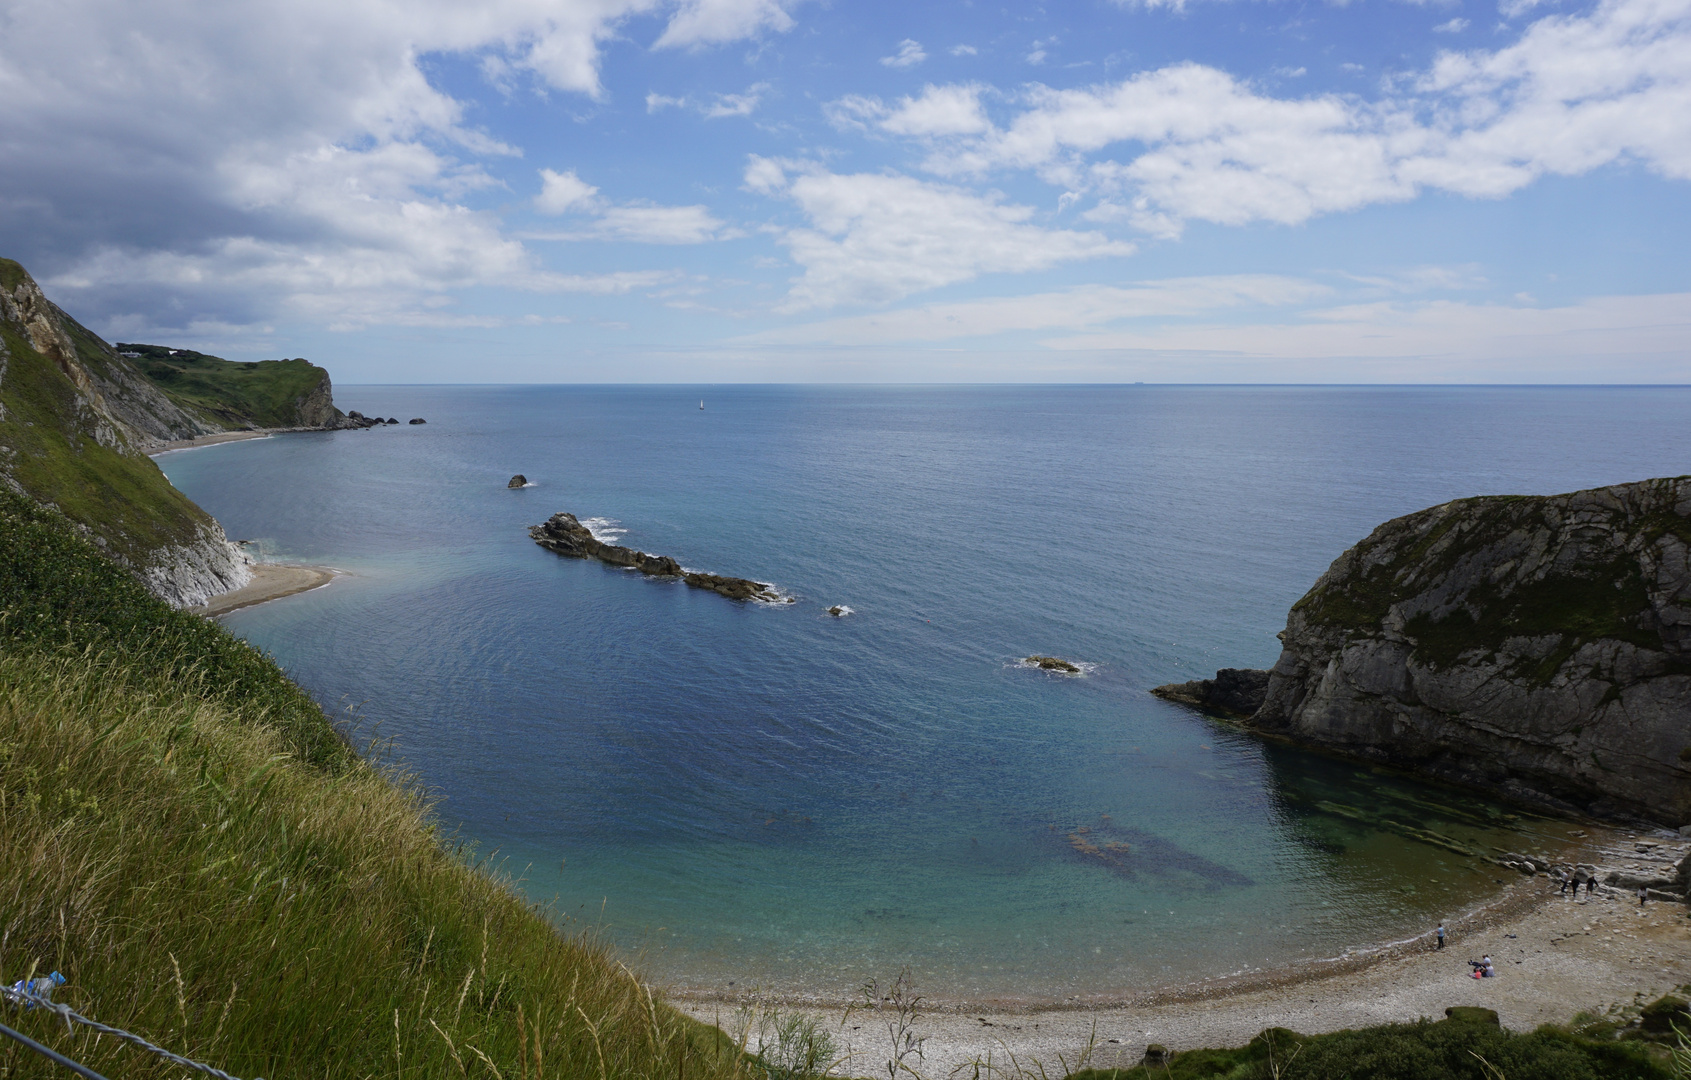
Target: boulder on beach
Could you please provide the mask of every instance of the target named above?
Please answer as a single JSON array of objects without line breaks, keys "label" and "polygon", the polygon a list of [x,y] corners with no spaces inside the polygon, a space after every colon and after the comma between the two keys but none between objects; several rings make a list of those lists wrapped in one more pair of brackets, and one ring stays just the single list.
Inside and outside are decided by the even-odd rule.
[{"label": "boulder on beach", "polygon": [[527,486],[528,482],[523,474],[515,474],[509,481],[507,485],[508,489],[518,489]]},{"label": "boulder on beach", "polygon": [[1074,663],[1052,656],[1032,655],[1025,658],[1025,662],[1038,667],[1043,670],[1060,672],[1070,674],[1081,674],[1081,668]]}]

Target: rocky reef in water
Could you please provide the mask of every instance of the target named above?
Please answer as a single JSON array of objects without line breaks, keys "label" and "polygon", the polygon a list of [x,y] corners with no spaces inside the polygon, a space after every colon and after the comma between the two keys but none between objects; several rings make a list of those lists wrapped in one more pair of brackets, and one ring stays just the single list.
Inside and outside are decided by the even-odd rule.
[{"label": "rocky reef in water", "polygon": [[634,569],[651,576],[680,577],[688,586],[716,592],[732,600],[771,603],[787,602],[770,584],[712,574],[685,572],[673,558],[648,554],[634,549],[600,542],[572,513],[556,513],[544,523],[528,529],[531,538],[542,547],[568,557],[595,559],[610,565]]},{"label": "rocky reef in water", "polygon": [[[1691,820],[1691,477],[1651,480],[1548,497],[1485,497],[1454,501],[1388,522],[1339,557],[1289,613],[1279,660],[1269,673],[1261,702],[1244,723],[1255,730],[1444,778],[1553,808],[1681,825]],[[1225,671],[1214,680],[1157,688],[1160,695],[1214,709]]]}]

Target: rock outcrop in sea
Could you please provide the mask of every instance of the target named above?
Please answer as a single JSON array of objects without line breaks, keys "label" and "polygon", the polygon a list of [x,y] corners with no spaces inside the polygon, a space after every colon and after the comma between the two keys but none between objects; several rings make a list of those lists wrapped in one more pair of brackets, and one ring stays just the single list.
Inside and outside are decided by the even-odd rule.
[{"label": "rock outcrop in sea", "polygon": [[679,577],[689,586],[716,592],[733,600],[772,603],[788,602],[770,584],[719,575],[683,571],[674,558],[652,555],[633,549],[601,542],[572,514],[560,511],[544,523],[530,528],[529,533],[537,544],[561,555],[577,558],[593,558],[611,565],[635,569],[650,576]]},{"label": "rock outcrop in sea", "polygon": [[519,489],[527,486],[528,482],[526,478],[523,474],[515,474],[508,482],[507,489]]},{"label": "rock outcrop in sea", "polygon": [[1548,497],[1484,497],[1455,501],[1388,522],[1339,557],[1289,613],[1279,660],[1269,674],[1263,701],[1245,723],[1259,731],[1422,772],[1547,807],[1680,825],[1691,820],[1691,477],[1651,480]]},{"label": "rock outcrop in sea", "polygon": [[1214,678],[1156,687],[1152,693],[1165,699],[1234,718],[1250,717],[1259,709],[1265,699],[1270,673],[1260,669],[1220,669]]}]

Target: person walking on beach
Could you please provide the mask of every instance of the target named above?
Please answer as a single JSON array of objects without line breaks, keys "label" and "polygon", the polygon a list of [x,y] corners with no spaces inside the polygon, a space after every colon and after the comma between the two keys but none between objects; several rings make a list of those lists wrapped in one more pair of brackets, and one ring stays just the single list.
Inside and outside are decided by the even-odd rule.
[{"label": "person walking on beach", "polygon": [[1446,944],[1446,931],[1442,920],[1438,925],[1435,931],[1436,944],[1435,949],[1442,950]]},{"label": "person walking on beach", "polygon": [[1637,890],[1638,901],[1641,908],[1645,907],[1648,891],[1646,886],[1640,885]]},{"label": "person walking on beach", "polygon": [[1594,894],[1596,882],[1594,875],[1586,880],[1587,892],[1588,899]]},{"label": "person walking on beach", "polygon": [[1560,893],[1565,896],[1571,883],[1574,887],[1577,896],[1578,888],[1578,884],[1571,874],[1565,872],[1561,872],[1557,875],[1560,879]]}]

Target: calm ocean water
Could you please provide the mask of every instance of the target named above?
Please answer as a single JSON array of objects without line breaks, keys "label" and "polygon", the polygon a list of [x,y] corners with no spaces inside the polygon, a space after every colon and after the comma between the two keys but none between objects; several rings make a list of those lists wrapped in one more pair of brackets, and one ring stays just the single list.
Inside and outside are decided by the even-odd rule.
[{"label": "calm ocean water", "polygon": [[[1119,992],[1315,957],[1420,931],[1497,887],[1489,866],[1411,835],[1427,828],[1473,849],[1556,843],[1568,828],[1454,791],[1255,741],[1150,697],[1150,686],[1274,661],[1286,611],[1336,555],[1385,519],[1453,498],[1485,493],[1545,493],[1691,471],[1691,389],[338,387],[339,405],[427,425],[280,437],[171,454],[158,459],[177,486],[272,557],[347,569],[331,587],[226,617],[330,707],[357,706],[438,797],[441,819],[502,861],[530,895],[607,932],[671,985],[839,993],[908,965],[931,996],[1049,999]],[[597,520],[601,534],[699,569],[774,582],[798,604],[753,606],[540,550],[524,531],[559,509]],[[1085,677],[1051,676],[1016,663],[1036,651],[1085,662]],[[518,471],[534,486],[505,490]]]}]

